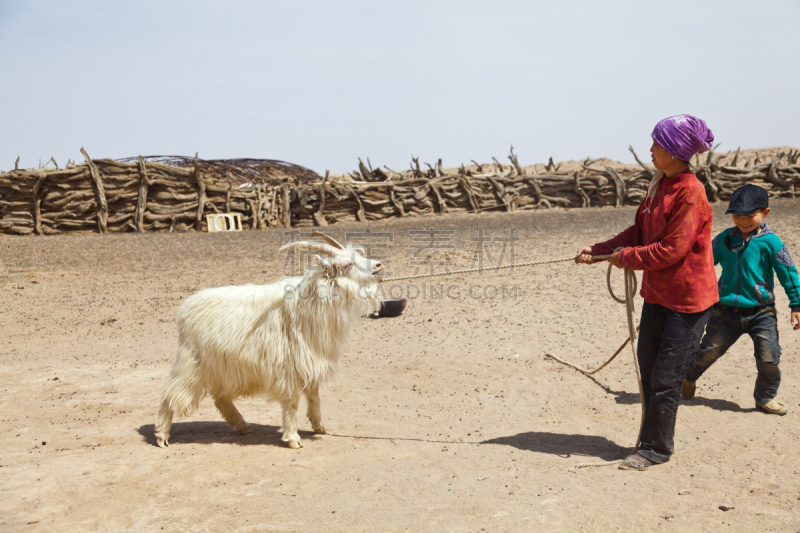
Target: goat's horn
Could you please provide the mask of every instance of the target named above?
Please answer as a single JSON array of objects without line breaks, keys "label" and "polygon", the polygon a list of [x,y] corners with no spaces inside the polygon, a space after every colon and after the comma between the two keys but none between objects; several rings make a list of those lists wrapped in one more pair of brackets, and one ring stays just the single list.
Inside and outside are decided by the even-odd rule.
[{"label": "goat's horn", "polygon": [[339,254],[339,251],[325,243],[302,241],[297,241],[284,244],[278,251],[283,251],[292,248],[302,248],[305,250],[315,252],[321,252],[333,257]]},{"label": "goat's horn", "polygon": [[317,231],[312,231],[310,239],[318,238],[323,240],[332,246],[341,250],[345,249],[340,243],[331,237],[327,235]]}]

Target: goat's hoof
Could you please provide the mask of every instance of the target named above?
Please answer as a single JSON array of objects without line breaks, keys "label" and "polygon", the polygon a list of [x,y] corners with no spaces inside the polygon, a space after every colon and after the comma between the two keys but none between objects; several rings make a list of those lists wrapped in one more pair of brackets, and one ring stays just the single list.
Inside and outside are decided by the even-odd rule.
[{"label": "goat's hoof", "polygon": [[157,445],[161,448],[165,448],[169,446],[168,437],[157,437]]},{"label": "goat's hoof", "polygon": [[317,434],[327,434],[327,432],[325,428],[323,427],[319,427],[321,428],[315,428],[314,431]]},{"label": "goat's hoof", "polygon": [[302,447],[302,446],[299,441],[292,440],[288,440],[290,441],[287,441],[288,446],[293,449],[298,449]]},{"label": "goat's hoof", "polygon": [[241,428],[238,430],[241,435],[245,435],[253,432],[253,431],[249,425],[246,425],[242,428]]}]

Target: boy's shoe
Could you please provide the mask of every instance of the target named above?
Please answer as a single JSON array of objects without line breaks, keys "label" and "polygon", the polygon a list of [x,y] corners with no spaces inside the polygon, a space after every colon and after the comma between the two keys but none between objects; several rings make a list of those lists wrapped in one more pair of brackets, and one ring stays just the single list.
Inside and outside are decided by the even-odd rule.
[{"label": "boy's shoe", "polygon": [[762,411],[769,414],[774,414],[782,416],[788,414],[788,409],[781,403],[773,399],[766,404],[759,402],[756,403],[756,408]]},{"label": "boy's shoe", "polygon": [[695,395],[696,388],[696,384],[688,381],[684,378],[682,386],[681,395],[684,399],[692,399]]}]

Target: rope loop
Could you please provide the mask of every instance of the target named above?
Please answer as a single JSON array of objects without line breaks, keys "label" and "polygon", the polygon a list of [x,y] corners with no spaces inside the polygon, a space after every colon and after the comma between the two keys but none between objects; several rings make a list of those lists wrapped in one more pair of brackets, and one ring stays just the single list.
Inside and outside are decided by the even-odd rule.
[{"label": "rope loop", "polygon": [[[572,368],[586,375],[592,375],[600,371],[613,361],[626,345],[630,344],[638,383],[641,407],[641,417],[639,431],[634,451],[638,449],[641,442],[641,437],[645,416],[645,405],[642,381],[636,350],[634,343],[637,337],[638,327],[635,326],[635,313],[634,300],[638,287],[638,283],[634,271],[624,268],[624,279],[625,295],[624,299],[618,298],[613,291],[611,284],[611,274],[613,265],[609,263],[606,277],[608,291],[613,300],[626,305],[626,313],[629,336],[612,356],[600,366],[593,370],[586,369],[550,354],[546,354],[556,361]],[[622,460],[590,463],[578,463],[573,469],[608,466],[619,464]]]}]

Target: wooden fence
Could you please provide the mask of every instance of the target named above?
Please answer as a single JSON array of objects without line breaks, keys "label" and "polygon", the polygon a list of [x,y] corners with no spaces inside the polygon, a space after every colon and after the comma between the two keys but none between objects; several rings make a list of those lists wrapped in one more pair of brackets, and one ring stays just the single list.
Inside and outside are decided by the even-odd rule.
[{"label": "wooden fence", "polygon": [[[440,163],[422,171],[416,158],[407,172],[382,171],[360,162],[358,170],[348,175],[322,178],[307,169],[275,179],[254,179],[249,182],[196,158],[183,160],[182,164],[170,164],[138,157],[134,162],[91,158],[82,149],[86,162],[61,169],[38,169],[16,170],[0,174],[0,234],[43,235],[76,232],[124,232],[206,230],[204,215],[224,212],[239,213],[246,228],[326,226],[341,221],[368,222],[392,217],[578,207],[637,205],[644,198],[653,170],[640,162],[640,167],[615,166],[586,160],[577,169],[565,170],[551,162],[539,172],[536,166],[521,168],[512,148],[509,165],[495,163],[445,170]],[[739,163],[739,154],[705,155],[691,162],[711,201],[727,200],[734,189],[748,182],[764,186],[772,197],[795,197],[800,183],[799,151],[789,149],[764,161]]]}]

